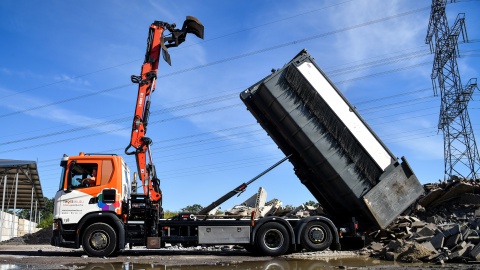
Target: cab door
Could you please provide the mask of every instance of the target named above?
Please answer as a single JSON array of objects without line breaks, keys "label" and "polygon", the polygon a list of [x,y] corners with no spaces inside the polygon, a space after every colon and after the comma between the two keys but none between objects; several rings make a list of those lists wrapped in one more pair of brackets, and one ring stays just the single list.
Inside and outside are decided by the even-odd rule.
[{"label": "cab door", "polygon": [[99,210],[95,198],[99,192],[97,187],[101,180],[101,176],[98,172],[93,181],[88,180],[88,185],[84,179],[91,179],[95,171],[101,171],[101,161],[93,161],[71,160],[67,166],[64,175],[64,183],[63,188],[57,192],[55,200],[56,202],[56,208],[55,210],[56,218],[61,218],[63,223],[76,223],[87,213]]}]

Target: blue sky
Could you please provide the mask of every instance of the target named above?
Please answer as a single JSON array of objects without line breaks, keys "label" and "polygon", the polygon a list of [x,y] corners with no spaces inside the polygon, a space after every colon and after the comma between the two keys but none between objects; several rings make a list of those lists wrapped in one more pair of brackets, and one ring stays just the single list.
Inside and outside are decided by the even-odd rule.
[{"label": "blue sky", "polygon": [[[205,41],[192,35],[179,47],[170,49],[172,66],[161,62],[156,90],[153,94],[150,123],[147,134],[154,142],[152,149],[164,196],[164,208],[174,211],[196,203],[205,206],[240,184],[249,180],[283,157],[282,153],[256,122],[240,100],[239,93],[270,73],[271,68],[281,68],[304,47],[395,155],[406,157],[421,183],[431,183],[443,178],[443,137],[437,130],[440,99],[433,95],[430,77],[433,57],[424,41],[428,25],[431,2],[427,0],[260,1],[0,1],[0,124],[0,159],[37,160],[44,195],[51,198],[57,190],[60,172],[59,161],[63,154],[76,155],[81,151],[89,153],[114,153],[124,156],[132,171],[136,167],[134,157],[122,154],[128,143],[137,87],[130,82],[130,75],[139,73],[145,51],[148,27],[155,20],[176,23],[180,28],[187,15],[196,16],[205,26]],[[293,173],[291,164],[286,162],[251,185],[242,196],[233,198],[221,207],[226,209],[245,200],[262,186],[267,190],[268,199],[279,198],[284,204],[297,205],[314,199]],[[479,76],[480,1],[467,1],[447,5],[448,18],[452,23],[459,12],[465,12],[468,37],[473,42],[460,45],[461,57],[458,62],[463,84],[473,77]],[[479,92],[469,104],[471,122],[479,140]]]}]

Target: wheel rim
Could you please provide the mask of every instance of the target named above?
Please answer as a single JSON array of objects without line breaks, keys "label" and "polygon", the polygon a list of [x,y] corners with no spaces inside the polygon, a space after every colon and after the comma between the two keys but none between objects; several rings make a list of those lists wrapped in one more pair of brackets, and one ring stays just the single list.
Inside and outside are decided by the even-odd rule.
[{"label": "wheel rim", "polygon": [[102,231],[98,231],[93,233],[89,241],[92,248],[96,250],[100,250],[104,249],[108,246],[109,242],[109,238],[106,232]]},{"label": "wheel rim", "polygon": [[283,235],[279,230],[275,229],[271,229],[266,232],[263,240],[266,247],[271,250],[276,250],[283,246],[284,239]]},{"label": "wheel rim", "polygon": [[323,230],[319,227],[314,227],[309,230],[308,237],[311,242],[315,244],[319,244],[323,242],[325,239],[325,234]]}]

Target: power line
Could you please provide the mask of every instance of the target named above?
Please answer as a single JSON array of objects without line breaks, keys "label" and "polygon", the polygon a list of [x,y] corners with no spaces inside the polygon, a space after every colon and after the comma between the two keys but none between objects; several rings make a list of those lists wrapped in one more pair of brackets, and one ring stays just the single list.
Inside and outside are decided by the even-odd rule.
[{"label": "power line", "polygon": [[[117,119],[91,124],[87,126],[80,127],[39,135],[29,137],[0,143],[0,145],[5,145],[18,143],[22,143],[28,141],[61,135],[77,132],[85,129],[98,127],[99,126],[104,126],[130,121],[129,116]],[[152,111],[152,115],[160,114],[188,109],[232,99],[233,97],[237,97],[237,93],[233,94],[229,94],[207,99],[165,108],[161,110]],[[433,97],[428,97],[412,99],[406,101],[363,109],[362,111],[368,113],[369,110],[379,110],[386,107],[390,109],[404,103],[410,102],[413,100],[430,99]],[[151,123],[155,123],[169,121],[194,115],[212,112],[212,110],[207,110],[170,118],[155,121]],[[368,103],[374,101],[378,101],[400,96],[404,96],[410,93],[415,93],[423,91],[425,89],[420,89],[403,94],[384,97],[375,99],[369,101],[365,101],[358,103]],[[91,136],[118,132],[127,130],[127,128],[122,127],[120,128],[113,129],[94,134]],[[81,136],[70,139],[78,139],[85,138],[85,136]],[[227,106],[227,107],[223,109],[229,108],[232,106],[240,106],[240,104]],[[217,111],[219,109],[213,109],[213,111]],[[42,146],[45,144],[37,145],[38,146]]]},{"label": "power line", "polygon": [[[152,111],[152,115],[165,113],[168,112],[172,112],[200,106],[209,104],[221,101],[225,101],[230,100],[237,97],[239,93],[231,93],[224,95],[202,100],[189,103],[185,103],[160,110]],[[1,143],[0,145],[4,145],[14,143],[25,141],[32,140],[40,138],[53,136],[61,134],[76,132],[82,129],[89,128],[93,128],[100,125],[107,125],[121,122],[130,120],[130,117],[123,117],[125,118],[114,119],[116,120],[105,121],[89,125],[61,131],[54,132],[49,134],[40,135],[22,139]],[[409,67],[397,68],[397,69],[385,71],[381,73],[377,73],[359,77],[350,79],[346,81],[336,82],[338,84],[344,83],[350,81],[358,80],[385,74],[390,73],[401,71],[407,69],[412,68],[410,65]],[[381,59],[376,61],[381,61],[385,64],[388,64],[390,62]],[[410,93],[403,93],[395,96],[405,95]],[[384,97],[380,99],[391,98],[389,97]],[[348,67],[344,70],[348,70],[351,68]],[[376,100],[370,100],[370,102],[375,101]],[[418,91],[423,91],[421,90],[415,90]],[[364,103],[361,102],[357,104]],[[41,107],[45,107],[45,105]]]},{"label": "power line", "polygon": [[[164,78],[199,69],[215,65],[232,61],[262,53],[301,43],[347,31],[378,23],[416,13],[429,9],[429,7],[425,7],[401,13],[374,20],[328,32],[292,41],[258,50],[223,59],[205,64],[158,76],[158,79]],[[24,112],[31,111],[55,105],[89,97],[111,91],[130,86],[132,84],[128,84],[107,89],[96,92],[83,95],[54,102],[31,108],[0,115],[1,118],[18,114]],[[351,80],[339,82],[343,83]]]},{"label": "power line", "polygon": [[370,103],[374,102],[381,101],[392,98],[400,97],[412,94],[428,91],[431,91],[431,88],[423,88],[421,89],[415,90],[407,92],[403,92],[399,94],[382,97],[374,99],[370,99],[365,101],[356,102],[355,105]]},{"label": "power line", "polygon": [[[90,137],[102,135],[119,131],[125,131],[128,129],[124,128],[120,128],[113,130],[109,130],[86,135],[69,138],[61,140],[57,140],[53,142],[50,142],[17,148],[14,150],[23,150],[35,148],[42,146],[57,144],[57,143],[70,141],[75,140],[82,139]],[[209,110],[204,111],[199,113],[199,112],[184,115],[180,116],[163,119],[155,121],[151,121],[150,123],[157,123],[175,120],[187,117],[188,116],[193,116],[205,113],[209,113],[214,112],[221,110],[223,110],[242,105],[243,104],[237,104],[235,105],[225,106],[216,108]],[[12,151],[12,149],[8,150],[0,151],[0,153],[6,153]]]},{"label": "power line", "polygon": [[[225,38],[225,37],[252,30],[284,21],[299,17],[333,7],[354,1],[354,0],[345,1],[320,8],[311,10],[283,18],[264,23],[259,25],[244,29],[234,32],[221,35],[220,36],[204,40],[200,42],[173,48],[170,50],[180,50],[184,49],[188,47],[199,45],[220,39]],[[139,59],[132,60],[112,66],[107,67],[97,70],[89,72],[66,79],[62,80],[31,88],[21,91],[4,96],[0,97],[0,99],[35,90],[58,84],[68,81],[88,76],[94,74],[98,73],[136,62],[140,61],[144,58],[137,58]]]},{"label": "power line", "polygon": [[425,49],[426,50],[422,50],[409,53],[380,59],[368,62],[363,62],[360,64],[352,66],[345,68],[334,70],[329,72],[329,75],[333,76],[336,75],[340,75],[346,73],[368,69],[381,66],[388,64],[402,62],[400,61],[405,61],[424,56],[430,55],[429,51]]}]

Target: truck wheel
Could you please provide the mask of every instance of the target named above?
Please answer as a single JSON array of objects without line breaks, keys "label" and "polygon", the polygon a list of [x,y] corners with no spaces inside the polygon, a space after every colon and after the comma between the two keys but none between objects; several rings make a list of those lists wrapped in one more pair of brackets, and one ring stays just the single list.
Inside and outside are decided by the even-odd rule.
[{"label": "truck wheel", "polygon": [[313,251],[322,251],[326,249],[331,245],[333,237],[332,238],[332,233],[329,227],[326,223],[319,221],[312,221],[308,222],[303,231],[301,236],[301,240],[302,246],[308,250]]},{"label": "truck wheel", "polygon": [[103,223],[95,223],[89,226],[88,226],[83,235],[82,244],[84,249],[89,256],[98,257],[106,257],[110,255],[115,251],[116,247],[116,233],[114,229],[110,225]]},{"label": "truck wheel", "polygon": [[256,240],[255,244],[258,251],[263,254],[269,256],[278,256],[282,255],[286,253],[289,247],[290,243],[290,239],[287,231],[285,227],[279,223],[273,222],[269,222],[260,227],[257,233]]}]

